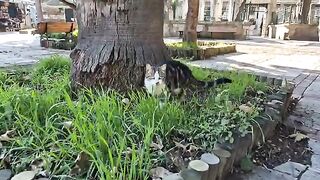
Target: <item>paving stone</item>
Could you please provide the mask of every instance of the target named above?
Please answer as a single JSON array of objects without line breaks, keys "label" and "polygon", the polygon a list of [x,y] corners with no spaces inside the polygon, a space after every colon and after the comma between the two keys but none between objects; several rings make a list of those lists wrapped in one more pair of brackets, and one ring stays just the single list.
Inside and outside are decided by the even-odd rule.
[{"label": "paving stone", "polygon": [[9,180],[10,179],[12,175],[12,171],[8,169],[2,169],[4,170],[0,170],[0,180]]},{"label": "paving stone", "polygon": [[309,147],[313,149],[311,150],[315,153],[314,154],[320,155],[320,141],[319,140],[311,139],[309,141]]},{"label": "paving stone", "polygon": [[288,115],[290,116],[286,119],[288,120],[284,122],[285,125],[296,129],[303,132],[308,133],[306,134],[316,135],[317,131],[316,129],[312,129],[312,120],[308,120],[307,118],[295,116],[296,115]]},{"label": "paving stone", "polygon": [[302,74],[298,74],[300,75],[293,79],[295,80],[293,80],[294,82],[297,86],[305,79],[311,74],[308,73],[300,73]]},{"label": "paving stone", "polygon": [[319,180],[320,178],[320,172],[316,170],[312,169],[309,169],[305,172],[304,172],[300,179],[301,180]]},{"label": "paving stone", "polygon": [[[264,168],[260,167],[255,167],[252,173],[246,175],[242,175],[241,178],[241,179],[246,180],[294,180],[297,179],[287,174],[278,172],[273,170],[268,170]],[[239,178],[234,178],[234,180],[239,180]]]},{"label": "paving stone", "polygon": [[314,154],[313,156],[312,154],[311,160],[312,164],[311,167],[320,171],[320,155],[316,154]]},{"label": "paving stone", "polygon": [[274,168],[274,170],[284,173],[285,173],[292,176],[296,178],[297,177],[301,174],[300,173],[304,171],[304,170],[308,167],[299,163],[291,162],[287,162]]}]

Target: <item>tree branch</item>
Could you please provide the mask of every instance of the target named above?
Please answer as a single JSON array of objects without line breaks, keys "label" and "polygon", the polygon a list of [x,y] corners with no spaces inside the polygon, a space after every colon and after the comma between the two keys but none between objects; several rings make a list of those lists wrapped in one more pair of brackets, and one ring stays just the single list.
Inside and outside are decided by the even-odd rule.
[{"label": "tree branch", "polygon": [[73,9],[75,10],[76,9],[76,5],[73,3],[69,2],[66,0],[58,0],[61,2]]}]

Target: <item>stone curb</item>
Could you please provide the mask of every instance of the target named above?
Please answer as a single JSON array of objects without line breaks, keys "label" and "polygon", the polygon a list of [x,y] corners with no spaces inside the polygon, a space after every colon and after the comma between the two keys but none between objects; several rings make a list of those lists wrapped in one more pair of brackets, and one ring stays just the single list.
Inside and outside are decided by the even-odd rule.
[{"label": "stone curb", "polygon": [[201,48],[196,50],[192,49],[180,49],[168,48],[169,54],[171,57],[178,58],[192,58],[192,60],[205,60],[209,58],[214,56],[232,53],[237,52],[236,49],[236,45],[224,45],[226,46],[211,47]]},{"label": "stone curb", "polygon": [[[258,81],[266,82],[271,85],[282,86],[278,92],[267,97],[268,101],[265,105],[265,111],[260,116],[255,119],[256,123],[253,126],[253,134],[248,134],[244,137],[238,136],[234,137],[235,140],[233,144],[223,142],[217,143],[217,148],[220,149],[225,150],[231,153],[231,156],[227,158],[224,163],[219,163],[214,171],[210,169],[210,174],[205,177],[208,177],[203,180],[220,180],[225,178],[229,173],[233,171],[233,166],[239,164],[242,159],[256,147],[264,143],[265,139],[270,138],[274,133],[277,124],[283,123],[287,119],[288,113],[288,107],[291,101],[291,97],[294,89],[294,84],[290,82],[286,82],[279,79],[265,76],[257,76]],[[213,152],[210,153],[214,154],[221,159],[224,158]]]}]

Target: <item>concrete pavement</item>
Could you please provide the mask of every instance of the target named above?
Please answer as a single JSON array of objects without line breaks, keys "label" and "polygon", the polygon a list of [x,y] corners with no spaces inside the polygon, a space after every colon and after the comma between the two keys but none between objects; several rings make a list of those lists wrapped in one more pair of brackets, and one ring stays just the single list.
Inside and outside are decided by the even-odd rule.
[{"label": "concrete pavement", "polygon": [[56,54],[68,55],[70,51],[66,51],[50,49],[40,48],[40,40],[39,35],[20,34],[16,32],[7,32],[9,33],[0,32],[0,67],[6,67],[16,65],[28,65],[32,64],[36,62],[41,58],[49,56]]}]

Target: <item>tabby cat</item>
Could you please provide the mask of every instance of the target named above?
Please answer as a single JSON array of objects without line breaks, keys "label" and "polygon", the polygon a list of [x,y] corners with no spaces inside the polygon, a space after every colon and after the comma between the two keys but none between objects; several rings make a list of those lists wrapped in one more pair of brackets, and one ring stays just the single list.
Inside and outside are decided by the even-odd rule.
[{"label": "tabby cat", "polygon": [[159,66],[153,66],[149,64],[146,65],[145,79],[144,82],[145,87],[149,93],[155,96],[158,96],[164,93],[170,92],[172,95],[177,96],[183,94],[183,90],[192,86],[202,87],[204,88],[215,87],[218,85],[228,83],[232,83],[232,80],[227,78],[220,78],[213,81],[207,82],[201,81],[196,79],[192,74],[191,70],[185,65],[177,61],[172,61],[167,61]]}]

